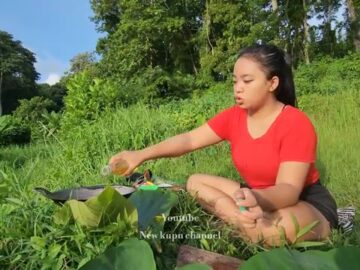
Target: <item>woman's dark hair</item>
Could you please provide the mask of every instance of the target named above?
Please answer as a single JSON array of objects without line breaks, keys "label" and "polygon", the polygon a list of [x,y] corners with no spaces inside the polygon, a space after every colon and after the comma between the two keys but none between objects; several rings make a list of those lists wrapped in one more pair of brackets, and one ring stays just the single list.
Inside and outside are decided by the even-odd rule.
[{"label": "woman's dark hair", "polygon": [[277,76],[279,79],[279,84],[275,91],[275,95],[278,101],[282,102],[288,105],[296,106],[296,100],[295,89],[292,71],[290,64],[287,63],[286,58],[284,51],[273,45],[267,45],[255,45],[248,47],[244,49],[239,53],[238,58],[243,57],[247,57],[252,59],[259,63],[263,68],[263,69],[266,74],[268,79],[270,79],[274,76]]}]

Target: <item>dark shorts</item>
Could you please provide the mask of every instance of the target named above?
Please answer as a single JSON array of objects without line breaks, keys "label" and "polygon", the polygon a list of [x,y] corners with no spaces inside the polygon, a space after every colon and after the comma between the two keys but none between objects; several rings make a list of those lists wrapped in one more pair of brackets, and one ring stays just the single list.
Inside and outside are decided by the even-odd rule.
[{"label": "dark shorts", "polygon": [[306,187],[300,195],[299,199],[308,203],[315,207],[329,222],[332,229],[338,229],[338,222],[337,207],[336,203],[334,199],[328,190],[322,185],[320,181],[319,181]]}]

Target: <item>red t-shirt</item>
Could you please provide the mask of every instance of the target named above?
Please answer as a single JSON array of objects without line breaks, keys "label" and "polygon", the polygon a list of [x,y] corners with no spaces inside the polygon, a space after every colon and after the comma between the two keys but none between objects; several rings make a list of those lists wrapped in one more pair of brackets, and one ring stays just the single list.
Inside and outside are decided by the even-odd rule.
[{"label": "red t-shirt", "polygon": [[271,125],[264,135],[258,138],[253,139],[250,135],[247,128],[247,111],[236,105],[221,112],[209,120],[208,124],[217,135],[230,143],[233,162],[240,175],[251,188],[264,188],[275,185],[278,169],[281,162],[288,161],[295,161],[311,163],[310,169],[306,179],[305,186],[315,182],[319,179],[319,173],[315,167],[317,138],[315,130],[311,122],[306,114],[296,108],[289,105],[286,106]]}]

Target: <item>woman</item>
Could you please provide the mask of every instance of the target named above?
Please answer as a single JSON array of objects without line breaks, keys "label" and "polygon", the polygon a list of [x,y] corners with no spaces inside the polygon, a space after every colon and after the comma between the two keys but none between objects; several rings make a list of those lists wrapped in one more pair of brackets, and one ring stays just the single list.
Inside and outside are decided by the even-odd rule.
[{"label": "woman", "polygon": [[178,156],[226,140],[230,143],[232,156],[234,164],[247,185],[242,186],[237,182],[222,177],[202,174],[191,175],[187,182],[187,191],[198,199],[202,206],[225,221],[236,226],[240,232],[253,242],[262,241],[271,245],[280,245],[283,232],[290,243],[296,239],[294,217],[301,228],[316,221],[319,223],[309,232],[303,236],[301,240],[320,240],[329,236],[331,229],[337,227],[336,203],[324,186],[320,184],[319,173],[315,166],[317,138],[314,128],[308,117],[295,107],[296,99],[293,78],[291,68],[286,62],[284,53],[279,48],[269,45],[256,45],[245,49],[240,54],[235,64],[233,73],[235,105],[223,111],[201,126],[189,132],[172,137],[160,143],[138,151],[125,151],[111,157],[110,164],[122,159],[128,161],[129,167],[125,174],[129,174],[144,161],[157,158]]}]

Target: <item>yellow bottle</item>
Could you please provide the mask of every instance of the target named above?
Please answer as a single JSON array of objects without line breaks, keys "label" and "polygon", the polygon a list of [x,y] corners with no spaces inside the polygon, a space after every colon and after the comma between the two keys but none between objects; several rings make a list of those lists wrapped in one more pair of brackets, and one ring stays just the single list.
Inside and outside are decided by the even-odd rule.
[{"label": "yellow bottle", "polygon": [[127,170],[129,166],[127,162],[125,160],[121,159],[117,161],[104,167],[103,167],[101,172],[103,176],[107,176],[111,174],[118,175],[123,175]]}]

